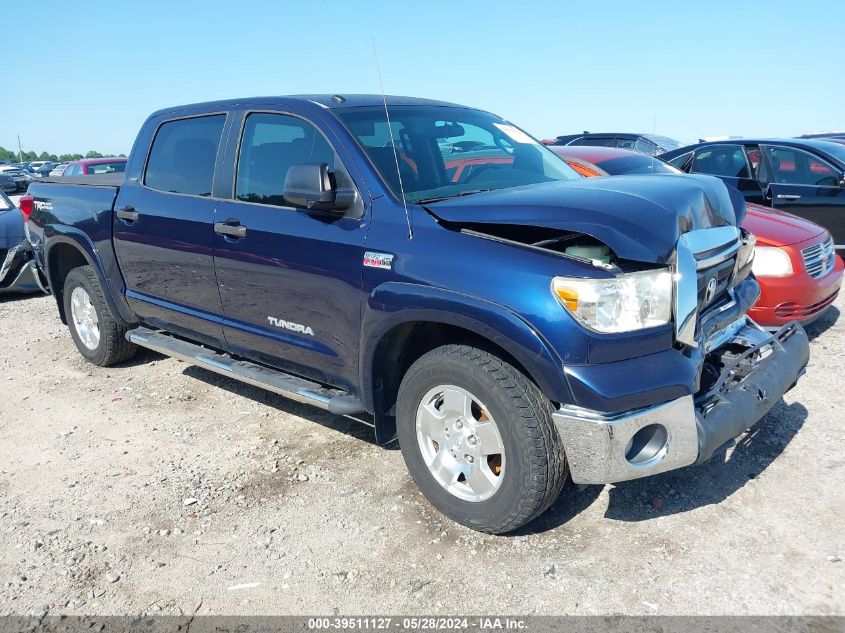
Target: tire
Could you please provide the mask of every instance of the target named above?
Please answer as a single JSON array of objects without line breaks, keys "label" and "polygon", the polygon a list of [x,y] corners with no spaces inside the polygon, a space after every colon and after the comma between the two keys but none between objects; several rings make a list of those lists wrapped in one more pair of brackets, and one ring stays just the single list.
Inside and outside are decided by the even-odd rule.
[{"label": "tire", "polygon": [[[567,469],[563,447],[553,422],[551,404],[527,377],[511,365],[487,351],[466,345],[447,345],[428,352],[411,365],[400,384],[397,406],[397,433],[404,460],[412,477],[424,495],[442,513],[458,523],[479,531],[496,534],[512,531],[531,521],[548,508],[559,495],[566,481]],[[464,417],[457,420],[454,411],[464,410]],[[486,424],[494,422],[495,434]],[[489,455],[502,448],[502,455]]]},{"label": "tire", "polygon": [[103,368],[130,359],[136,352],[138,347],[126,340],[125,335],[129,328],[114,317],[106,301],[99,281],[92,267],[87,265],[72,269],[65,280],[63,298],[66,320],[73,340],[80,353],[91,363]]}]

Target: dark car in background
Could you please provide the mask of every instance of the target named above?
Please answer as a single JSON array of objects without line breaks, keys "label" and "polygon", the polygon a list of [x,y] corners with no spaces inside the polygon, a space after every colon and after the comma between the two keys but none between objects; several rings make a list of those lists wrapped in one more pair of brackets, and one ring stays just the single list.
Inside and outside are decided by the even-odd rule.
[{"label": "dark car in background", "polygon": [[24,216],[11,200],[0,191],[0,295],[7,293],[29,293],[43,289],[30,244],[26,236]]},{"label": "dark car in background", "polygon": [[685,172],[714,175],[741,191],[747,201],[779,209],[808,219],[827,228],[832,234],[837,249],[845,249],[845,145],[830,140],[818,139],[737,139],[692,145],[662,154],[660,158]]},{"label": "dark car in background", "polygon": [[13,192],[26,191],[33,178],[29,173],[22,169],[8,165],[0,165],[0,173],[12,178],[15,184],[15,188]]},{"label": "dark car in background", "polygon": [[549,145],[601,146],[628,149],[650,155],[658,155],[681,147],[681,143],[668,137],[650,134],[632,133],[592,133],[584,131],[584,133],[556,137]]},{"label": "dark car in background", "polygon": [[109,158],[89,159],[80,160],[69,163],[61,175],[64,176],[72,176],[115,173],[124,173],[126,166],[127,158],[123,157],[113,157]]},{"label": "dark car in background", "polygon": [[12,176],[7,174],[3,172],[0,172],[0,191],[8,193],[12,193],[16,192],[17,188],[17,184]]}]

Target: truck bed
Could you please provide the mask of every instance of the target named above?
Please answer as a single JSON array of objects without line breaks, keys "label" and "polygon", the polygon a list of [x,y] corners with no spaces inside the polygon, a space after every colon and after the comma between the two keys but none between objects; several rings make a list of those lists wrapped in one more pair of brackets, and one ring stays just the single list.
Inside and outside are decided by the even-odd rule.
[{"label": "truck bed", "polygon": [[44,178],[38,179],[35,183],[50,183],[80,185],[91,186],[100,186],[121,187],[125,173],[119,172],[108,174],[96,174],[92,175]]}]

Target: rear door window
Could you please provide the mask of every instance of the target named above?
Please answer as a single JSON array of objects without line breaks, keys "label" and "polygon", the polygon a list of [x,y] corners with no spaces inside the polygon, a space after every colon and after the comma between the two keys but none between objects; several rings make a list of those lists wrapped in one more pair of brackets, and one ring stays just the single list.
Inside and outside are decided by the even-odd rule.
[{"label": "rear door window", "polygon": [[696,150],[693,166],[691,171],[723,177],[750,179],[750,171],[743,148],[738,145],[710,145]]},{"label": "rear door window", "polygon": [[166,122],[159,127],[152,145],[147,163],[144,185],[161,191],[207,197],[211,196],[215,162],[226,115],[221,114],[183,119]]}]

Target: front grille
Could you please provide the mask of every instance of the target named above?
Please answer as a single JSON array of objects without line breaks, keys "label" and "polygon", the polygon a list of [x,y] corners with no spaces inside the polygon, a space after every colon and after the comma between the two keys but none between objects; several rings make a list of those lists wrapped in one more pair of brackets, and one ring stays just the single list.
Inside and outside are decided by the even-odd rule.
[{"label": "front grille", "polygon": [[828,274],[834,267],[835,260],[833,239],[830,236],[827,240],[805,248],[801,251],[806,271],[812,278],[820,278]]},{"label": "front grille", "polygon": [[[698,310],[700,314],[711,308],[722,304],[728,297],[728,291],[731,285],[735,264],[735,256],[720,263],[697,271],[697,294]],[[708,294],[708,286],[713,286],[712,292]],[[715,286],[711,285],[711,280],[715,280]]]}]

